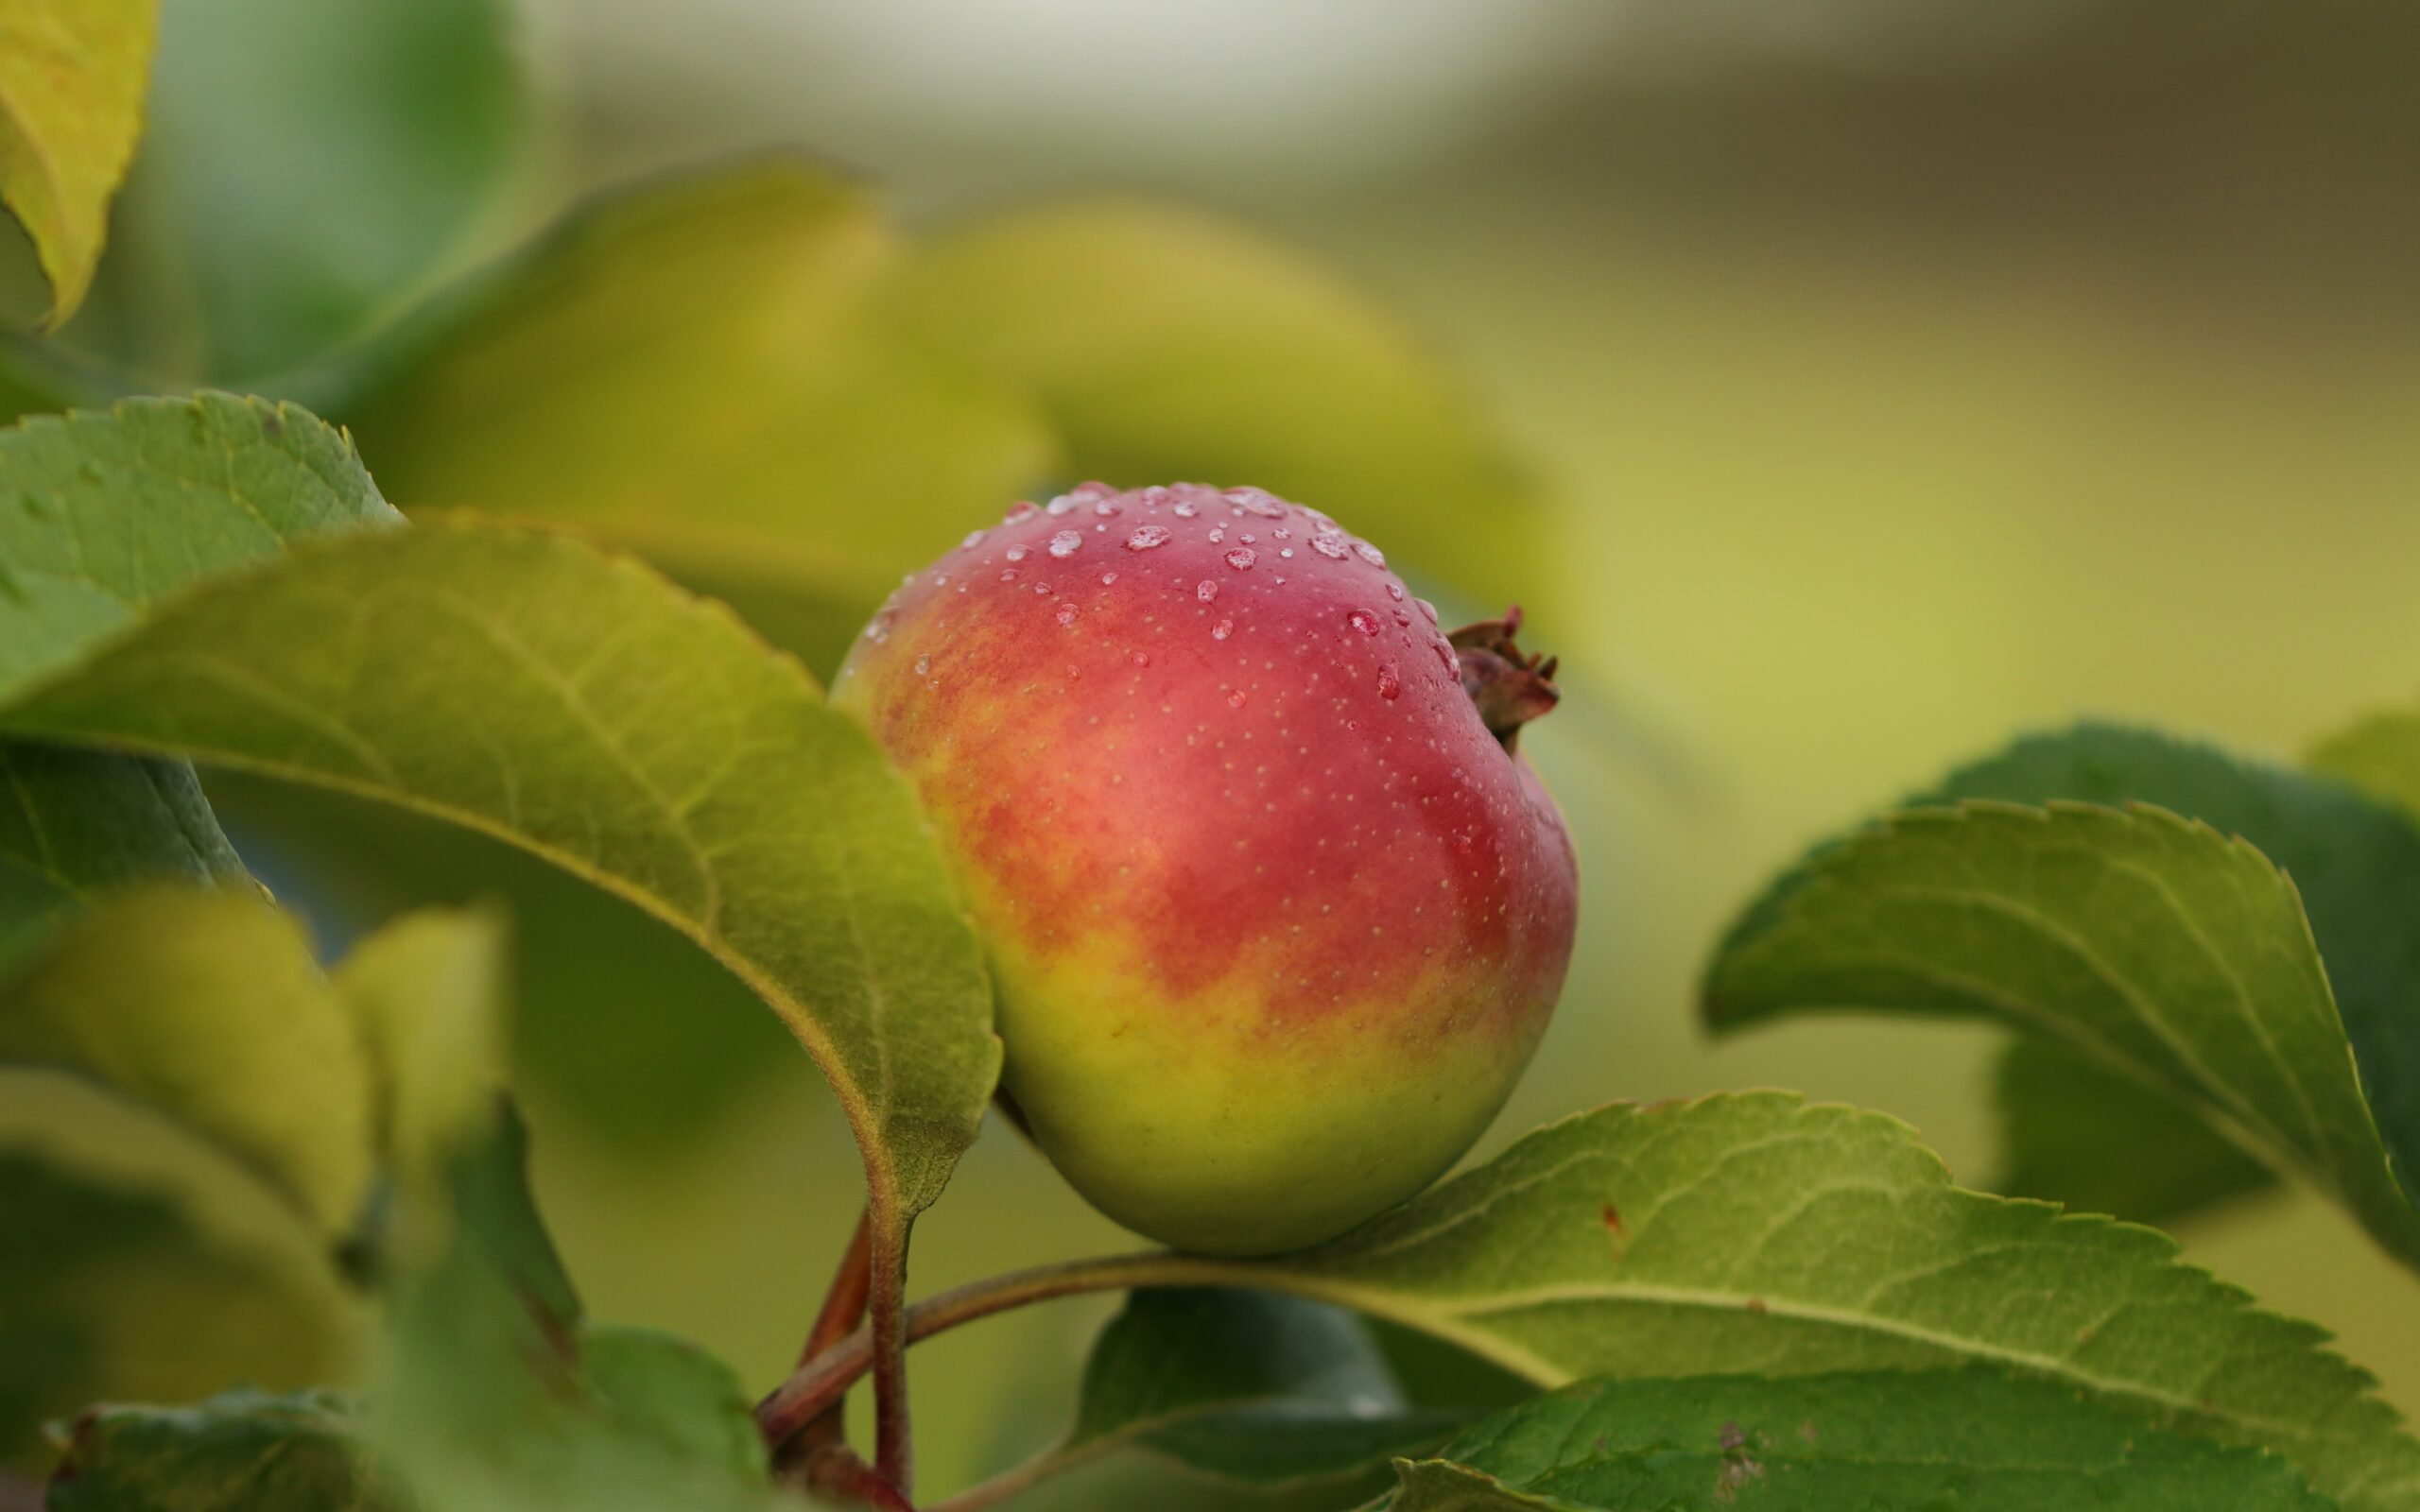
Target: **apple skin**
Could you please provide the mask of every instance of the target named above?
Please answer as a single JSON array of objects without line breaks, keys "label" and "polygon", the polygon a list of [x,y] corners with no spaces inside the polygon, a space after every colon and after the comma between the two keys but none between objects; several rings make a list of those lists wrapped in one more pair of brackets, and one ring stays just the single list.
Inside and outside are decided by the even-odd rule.
[{"label": "apple skin", "polygon": [[1574,936],[1578,876],[1564,824],[1532,770],[1482,721],[1445,634],[1371,548],[1317,513],[1256,490],[1184,485],[1122,492],[1090,483],[1041,508],[1027,504],[908,580],[865,629],[835,682],[834,702],[859,716],[920,791],[992,959],[1005,1055],[1004,1087],[1038,1145],[1082,1195],[1125,1227],[1184,1250],[1229,1255],[1273,1253],[1326,1240],[1419,1191],[1462,1156],[1498,1110],[1532,1053],[1560,993]]}]

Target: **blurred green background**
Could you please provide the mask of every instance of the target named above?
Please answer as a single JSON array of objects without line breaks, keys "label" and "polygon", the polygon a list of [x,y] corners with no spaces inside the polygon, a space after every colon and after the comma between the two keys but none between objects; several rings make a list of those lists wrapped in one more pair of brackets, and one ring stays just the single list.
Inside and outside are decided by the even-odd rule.
[{"label": "blurred green background", "polygon": [[[510,18],[508,75],[441,35],[483,8],[445,0],[366,67],[393,88],[395,130],[442,139],[421,154],[318,138],[310,98],[264,96],[212,151],[262,150],[349,203],[383,180],[446,209],[386,206],[400,233],[329,235],[322,284],[383,291],[352,306],[252,290],[274,307],[247,344],[152,314],[130,276],[67,332],[95,361],[173,326],[182,372],[353,398],[292,366],[317,342],[370,342],[414,295],[517,244],[595,188],[768,146],[804,146],[872,184],[910,237],[1072,197],[1139,196],[1210,211],[1309,254],[1402,316],[1540,480],[1544,517],[1506,567],[1576,693],[1529,747],[1579,832],[1588,923],[1564,1005],[1534,1068],[1480,1154],[1540,1121],[1591,1103],[1779,1084],[1906,1117],[1969,1183],[1993,1177],[1989,1031],[1831,1021],[1709,1044],[1693,1026],[1694,974],[1731,910],[1805,844],[2019,731],[2092,713],[2156,723],[2279,757],[2420,677],[2420,12],[2339,3],[1914,0],[1481,0],[860,6],[841,0],[534,0]],[[596,1314],[691,1333],[765,1383],[788,1365],[855,1216],[857,1161],[829,1096],[776,1022],[667,932],[490,845],[390,816],[227,781],[211,785],[248,856],[334,938],[418,899],[506,895],[526,955],[519,1052],[545,1207]],[[2420,1411],[2420,1293],[2324,1203],[2274,1193],[2221,1209],[2182,1233],[2193,1257],[2280,1309],[2326,1323],[2407,1412]],[[914,1375],[925,1486],[945,1489],[1021,1456],[1060,1424],[1098,1305],[1015,1314],[919,1349]],[[916,1289],[1128,1243],[996,1125],[916,1234]],[[643,351],[625,387],[700,447],[765,447],[748,508],[778,512],[794,476],[801,535],[819,539],[813,447],[780,453],[784,425],[715,430],[754,359],[653,365]],[[512,507],[510,496],[457,498],[449,442],[372,397],[356,417],[367,461],[397,503]],[[616,351],[614,331],[527,352],[474,403],[509,421]],[[671,562],[814,657],[839,633],[721,556]],[[940,427],[903,426],[873,495],[965,460]],[[1382,490],[1348,518],[1419,581],[1455,569],[1394,546]],[[118,229],[130,248],[164,200],[139,174]],[[1427,455],[1409,427],[1348,434],[1339,445]],[[156,118],[143,173],[186,184],[154,159],[197,146]],[[190,32],[201,0],[166,0],[164,49]],[[1469,553],[1495,561],[1492,517],[1473,515]],[[182,107],[198,122],[229,112],[223,89]],[[735,340],[788,318],[739,308]],[[641,326],[659,290],[619,293]]]}]

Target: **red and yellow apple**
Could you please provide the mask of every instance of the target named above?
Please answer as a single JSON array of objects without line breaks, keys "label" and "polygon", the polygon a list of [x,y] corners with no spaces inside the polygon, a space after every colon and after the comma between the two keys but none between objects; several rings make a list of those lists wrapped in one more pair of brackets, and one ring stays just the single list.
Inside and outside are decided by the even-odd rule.
[{"label": "red and yellow apple", "polygon": [[1520,725],[1554,702],[1550,672],[1512,644],[1517,614],[1447,636],[1370,546],[1322,515],[1257,490],[1179,485],[1119,492],[1094,483],[977,533],[903,588],[865,629],[834,687],[919,789],[994,963],[1007,1094],[1039,1146],[1080,1194],[1118,1223],[1179,1247],[1225,1255],[1272,1252],[1322,1241],[1413,1194],[1465,1153],[1509,1094],[1553,1010],[1574,937],[1577,881],[1562,818],[1516,746]]}]

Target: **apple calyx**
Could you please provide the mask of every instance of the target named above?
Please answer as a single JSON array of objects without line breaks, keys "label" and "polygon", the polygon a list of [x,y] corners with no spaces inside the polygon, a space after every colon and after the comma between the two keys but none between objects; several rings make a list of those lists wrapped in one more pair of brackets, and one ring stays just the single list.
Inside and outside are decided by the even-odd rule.
[{"label": "apple calyx", "polygon": [[1514,604],[1500,618],[1472,623],[1448,634],[1456,652],[1461,685],[1477,708],[1486,728],[1509,754],[1516,749],[1520,728],[1555,708],[1562,695],[1553,680],[1560,659],[1522,653],[1515,641],[1524,612]]}]

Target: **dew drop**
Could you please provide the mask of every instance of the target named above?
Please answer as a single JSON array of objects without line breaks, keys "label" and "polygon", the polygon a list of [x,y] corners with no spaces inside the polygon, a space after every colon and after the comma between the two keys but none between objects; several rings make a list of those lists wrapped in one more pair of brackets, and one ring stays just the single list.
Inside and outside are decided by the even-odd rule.
[{"label": "dew drop", "polygon": [[1051,499],[1046,507],[1046,511],[1051,516],[1063,516],[1078,507],[1079,502],[1072,494],[1061,494]]},{"label": "dew drop", "polygon": [[1013,568],[1003,568],[999,575],[998,580],[1004,582],[1013,582],[1019,577],[1019,572]]},{"label": "dew drop", "polygon": [[1459,662],[1453,650],[1446,644],[1442,643],[1432,643],[1432,648],[1439,658],[1446,674],[1459,681],[1460,674]]},{"label": "dew drop", "polygon": [[1047,551],[1052,558],[1063,559],[1074,555],[1082,546],[1082,536],[1076,530],[1062,530],[1053,535],[1048,542]]},{"label": "dew drop", "polygon": [[1224,641],[1232,635],[1235,627],[1232,619],[1222,618],[1213,627],[1211,632],[1214,640]]},{"label": "dew drop", "polygon": [[1219,586],[1214,580],[1204,578],[1196,583],[1195,593],[1198,600],[1204,603],[1212,602],[1218,597]]},{"label": "dew drop", "polygon": [[1012,523],[1032,517],[1040,512],[1039,507],[1030,501],[1019,501],[1004,515],[1003,524]]},{"label": "dew drop", "polygon": [[1225,538],[1223,525],[1212,528],[1207,538],[1210,542],[1214,544],[1223,543]]},{"label": "dew drop", "polygon": [[1117,580],[1118,575],[1114,571],[1109,571],[1102,574],[1099,580],[1103,586],[1108,586],[1113,584]]},{"label": "dew drop", "polygon": [[1357,541],[1353,543],[1353,551],[1370,564],[1383,568],[1386,564],[1386,559],[1382,552],[1377,548],[1365,541]]},{"label": "dew drop", "polygon": [[1247,696],[1241,689],[1231,692],[1226,700],[1229,706],[1234,709],[1241,709],[1247,701]]},{"label": "dew drop", "polygon": [[1033,592],[1038,595],[1049,595],[1052,592],[1051,585],[1046,581],[1039,581],[1033,585]]},{"label": "dew drop", "polygon": [[1430,601],[1424,599],[1413,599],[1415,604],[1426,615],[1431,623],[1437,623],[1439,619],[1439,612],[1436,606]]},{"label": "dew drop", "polygon": [[1291,559],[1295,554],[1291,547],[1286,547],[1280,549],[1280,558]]},{"label": "dew drop", "polygon": [[1132,664],[1138,667],[1146,667],[1150,665],[1150,658],[1148,653],[1139,650],[1132,653]]},{"label": "dew drop", "polygon": [[1068,603],[1062,603],[1054,612],[1055,621],[1062,626],[1071,626],[1078,617],[1078,610],[1075,605]]},{"label": "dew drop", "polygon": [[961,541],[961,549],[971,549],[982,541],[988,536],[988,530],[979,528],[968,533]]},{"label": "dew drop", "polygon": [[1098,516],[1106,518],[1118,516],[1123,510],[1113,499],[1104,498],[1097,501],[1093,507],[1093,512]]},{"label": "dew drop", "polygon": [[1173,505],[1172,511],[1178,518],[1191,519],[1197,516],[1198,510],[1195,505],[1188,500],[1181,500]]},{"label": "dew drop", "polygon": [[1285,510],[1282,505],[1263,490],[1245,488],[1227,490],[1225,497],[1231,503],[1253,514],[1265,518],[1283,518]]},{"label": "dew drop", "polygon": [[1146,524],[1136,527],[1126,539],[1124,543],[1128,550],[1138,551],[1153,549],[1163,545],[1172,537],[1168,528],[1155,524]]},{"label": "dew drop", "polygon": [[1224,558],[1227,564],[1233,569],[1238,571],[1251,570],[1256,559],[1256,555],[1251,548],[1239,546],[1226,553]]},{"label": "dew drop", "polygon": [[920,676],[929,675],[931,669],[932,660],[929,654],[918,656],[913,665],[915,672]]},{"label": "dew drop", "polygon": [[1381,697],[1391,701],[1399,697],[1402,688],[1400,676],[1392,665],[1386,665],[1379,669],[1376,682],[1377,690]]},{"label": "dew drop", "polygon": [[1400,583],[1390,580],[1386,585],[1386,590],[1391,599],[1396,602],[1403,602],[1406,597],[1406,592]]},{"label": "dew drop", "polygon": [[1024,560],[1029,554],[1029,549],[1021,543],[1009,546],[1004,554],[1007,560],[1013,563]]},{"label": "dew drop", "polygon": [[1311,539],[1311,546],[1322,555],[1333,559],[1341,559],[1347,556],[1349,549],[1341,533],[1330,529],[1316,533]]},{"label": "dew drop", "polygon": [[1347,612],[1346,621],[1351,628],[1365,636],[1372,636],[1377,633],[1379,626],[1375,618],[1364,611],[1357,609]]}]

